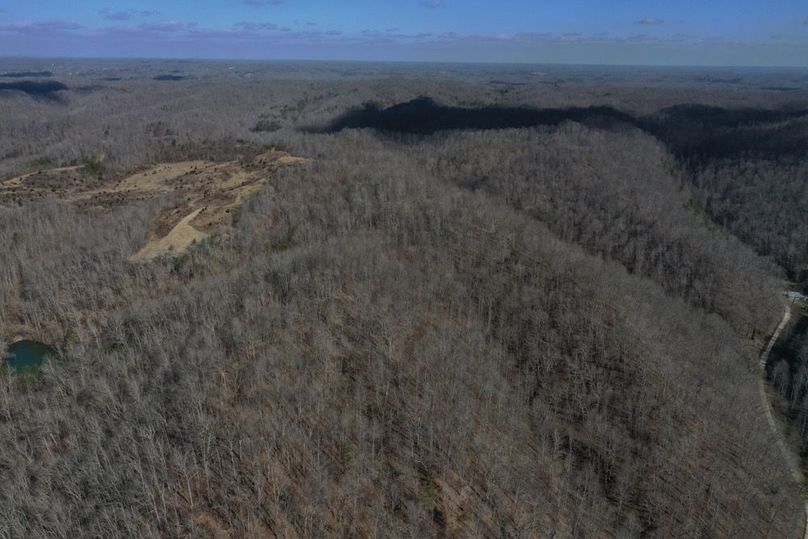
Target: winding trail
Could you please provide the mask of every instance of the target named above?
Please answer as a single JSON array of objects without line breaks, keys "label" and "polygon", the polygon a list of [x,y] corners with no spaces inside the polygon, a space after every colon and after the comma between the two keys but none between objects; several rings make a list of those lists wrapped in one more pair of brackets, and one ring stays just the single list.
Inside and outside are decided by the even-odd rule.
[{"label": "winding trail", "polygon": [[[768,423],[793,479],[800,487],[801,492],[804,479],[797,456],[789,449],[782,433],[775,420],[771,404],[766,393],[765,371],[771,351],[791,318],[791,306],[790,302],[786,304],[783,318],[770,339],[761,355],[759,364],[761,372],[759,380],[759,389],[762,403]],[[804,506],[806,523],[804,527],[803,539],[808,539],[808,500],[803,500]]]}]

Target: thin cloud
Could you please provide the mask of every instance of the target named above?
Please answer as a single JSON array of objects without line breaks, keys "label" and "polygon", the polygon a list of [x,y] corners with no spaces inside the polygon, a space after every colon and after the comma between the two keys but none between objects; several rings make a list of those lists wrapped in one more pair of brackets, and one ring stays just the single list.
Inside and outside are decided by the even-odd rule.
[{"label": "thin cloud", "polygon": [[267,22],[261,23],[255,23],[243,21],[235,24],[234,27],[239,30],[250,31],[270,30],[270,31],[279,29],[276,24]]},{"label": "thin cloud", "polygon": [[7,32],[25,34],[64,32],[69,32],[82,29],[84,27],[77,23],[54,20],[55,21],[20,22],[16,22],[8,24],[0,25],[0,32]]},{"label": "thin cloud", "polygon": [[108,9],[103,9],[98,12],[105,20],[116,21],[127,21],[135,18],[142,17],[155,16],[161,14],[157,11],[151,10],[144,10],[130,9],[117,11]]},{"label": "thin cloud", "polygon": [[660,25],[664,23],[664,21],[660,19],[656,18],[649,17],[647,18],[643,18],[637,21],[637,24],[644,25]]},{"label": "thin cloud", "polygon": [[177,21],[163,21],[163,22],[144,24],[139,25],[139,29],[152,32],[158,32],[169,33],[176,32],[195,27],[195,24],[188,24]]},{"label": "thin cloud", "polygon": [[431,9],[436,9],[444,6],[444,0],[422,0],[419,4],[423,7]]},{"label": "thin cloud", "polygon": [[242,3],[248,6],[259,8],[264,7],[277,6],[283,4],[285,0],[242,0]]}]

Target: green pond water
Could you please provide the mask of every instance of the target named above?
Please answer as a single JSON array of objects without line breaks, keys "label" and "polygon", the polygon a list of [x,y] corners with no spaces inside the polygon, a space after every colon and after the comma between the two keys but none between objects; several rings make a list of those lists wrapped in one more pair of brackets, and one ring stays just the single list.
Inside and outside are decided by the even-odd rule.
[{"label": "green pond water", "polygon": [[56,349],[40,342],[27,340],[23,340],[15,343],[10,346],[6,355],[6,362],[9,367],[16,371],[20,372],[34,370],[38,369],[49,356],[56,356]]}]

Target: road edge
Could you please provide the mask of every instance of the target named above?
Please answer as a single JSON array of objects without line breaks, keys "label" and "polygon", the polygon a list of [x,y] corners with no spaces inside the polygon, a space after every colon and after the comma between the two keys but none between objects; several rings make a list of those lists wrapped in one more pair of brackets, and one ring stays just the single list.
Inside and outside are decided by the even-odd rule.
[{"label": "road edge", "polygon": [[[759,365],[760,372],[759,383],[759,390],[766,418],[774,437],[786,463],[792,478],[799,486],[801,493],[804,479],[797,456],[787,447],[785,439],[776,422],[771,403],[766,392],[766,368],[771,351],[790,320],[792,315],[791,302],[786,303],[783,317],[760,356]],[[802,539],[808,539],[808,500],[803,499],[805,521]]]}]

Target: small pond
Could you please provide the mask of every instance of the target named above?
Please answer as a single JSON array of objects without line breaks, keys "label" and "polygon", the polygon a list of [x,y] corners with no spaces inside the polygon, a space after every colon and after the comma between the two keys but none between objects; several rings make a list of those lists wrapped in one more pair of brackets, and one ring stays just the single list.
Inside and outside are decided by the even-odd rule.
[{"label": "small pond", "polygon": [[57,355],[56,350],[52,347],[40,342],[29,340],[22,340],[11,345],[8,349],[5,359],[7,365],[17,372],[23,372],[37,369],[43,364],[47,357]]}]

